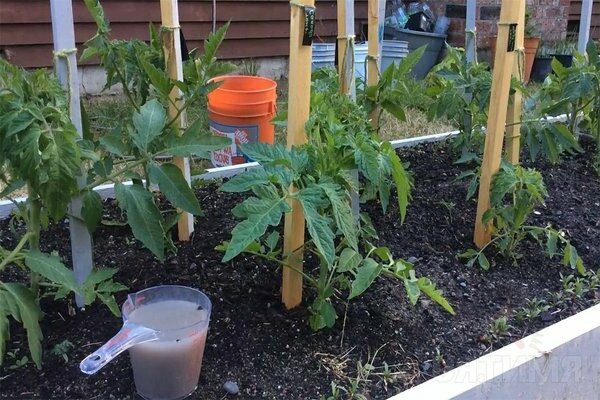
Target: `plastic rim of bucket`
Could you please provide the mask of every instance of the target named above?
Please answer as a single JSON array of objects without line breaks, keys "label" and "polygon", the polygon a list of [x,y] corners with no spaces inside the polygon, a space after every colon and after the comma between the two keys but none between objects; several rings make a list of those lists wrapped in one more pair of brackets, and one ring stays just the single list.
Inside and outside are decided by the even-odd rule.
[{"label": "plastic rim of bucket", "polygon": [[227,75],[214,78],[209,82],[224,82],[219,86],[208,94],[208,111],[228,117],[262,117],[272,115],[276,112],[276,82],[267,78],[253,76],[235,75]]},{"label": "plastic rim of bucket", "polygon": [[384,47],[404,47],[408,48],[409,43],[405,41],[395,40],[383,40],[382,45]]}]

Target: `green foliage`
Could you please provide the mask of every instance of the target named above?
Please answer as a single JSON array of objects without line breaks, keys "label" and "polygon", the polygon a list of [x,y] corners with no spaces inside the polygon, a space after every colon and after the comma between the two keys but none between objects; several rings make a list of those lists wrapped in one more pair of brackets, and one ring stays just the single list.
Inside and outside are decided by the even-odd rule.
[{"label": "green foliage", "polygon": [[364,91],[358,93],[358,102],[363,105],[370,114],[374,110],[380,109],[389,113],[401,121],[405,121],[406,117],[404,109],[413,104],[414,96],[420,96],[419,92],[414,92],[414,86],[410,77],[410,73],[412,69],[422,57],[425,51],[426,45],[420,48],[410,52],[407,57],[403,59],[398,63],[391,64],[381,75],[377,85],[365,87]]},{"label": "green foliage", "polygon": [[543,313],[548,311],[550,307],[543,299],[534,298],[532,299],[526,299],[527,303],[525,307],[515,310],[515,317],[518,322],[522,323],[526,320],[533,321],[539,317]]},{"label": "green foliage", "polygon": [[[111,181],[117,184],[116,191],[119,206],[125,213],[135,237],[140,241],[160,259],[164,258],[165,250],[173,248],[168,230],[174,225],[168,217],[176,212],[160,213],[150,190],[151,184],[157,184],[172,206],[195,215],[202,214],[199,203],[180,170],[174,164],[166,163],[160,165],[154,161],[157,156],[168,157],[208,157],[210,151],[219,149],[229,144],[229,139],[212,135],[206,127],[206,120],[201,114],[193,121],[185,122],[186,110],[189,106],[203,103],[208,92],[215,85],[208,82],[214,75],[230,71],[229,65],[216,62],[216,53],[223,40],[229,23],[222,27],[205,41],[204,54],[197,56],[195,50],[184,68],[184,80],[174,80],[165,72],[166,62],[162,47],[172,39],[172,31],[164,29],[158,31],[150,24],[150,43],[134,40],[115,40],[110,38],[110,28],[98,0],[85,0],[86,5],[97,25],[97,34],[86,43],[83,59],[93,56],[98,57],[108,76],[107,87],[120,83],[133,111],[132,115],[124,117],[113,132],[90,143],[91,155],[94,159],[94,168],[88,170],[88,185],[84,190],[84,204],[82,215],[88,228],[93,231],[100,220],[100,215],[93,210],[99,205],[98,197],[88,193],[97,185]],[[181,92],[181,101],[172,101],[169,96],[175,88]],[[127,186],[119,184],[122,176],[132,178],[133,185]],[[115,164],[120,164],[119,169],[112,169]],[[175,111],[167,115],[167,108]]]},{"label": "green foliage", "polygon": [[[55,77],[42,70],[26,71],[0,60],[0,179],[7,185],[2,195],[10,196],[13,191],[26,186],[29,194],[26,203],[19,205],[19,211],[28,229],[18,240],[18,244],[11,250],[0,247],[0,272],[10,265],[16,265],[31,275],[31,288],[20,283],[0,281],[0,365],[6,350],[6,344],[9,338],[9,317],[24,326],[27,332],[28,344],[32,361],[40,368],[42,356],[41,346],[42,334],[39,323],[42,315],[38,300],[40,284],[50,285],[65,294],[72,293],[83,294],[83,290],[76,282],[72,271],[65,266],[58,257],[40,252],[39,239],[41,228],[47,226],[49,217],[56,220],[64,218],[70,198],[78,193],[76,177],[80,174],[80,160],[86,149],[76,142],[77,133],[70,120],[66,96]],[[101,218],[101,208],[93,209],[100,200],[93,195],[84,197],[84,214],[91,220]],[[107,293],[105,299],[114,301],[112,294]],[[88,290],[97,290],[95,285]]]},{"label": "green foliage", "polygon": [[493,240],[479,251],[471,249],[460,255],[468,260],[466,265],[471,266],[477,263],[482,269],[486,270],[490,268],[490,263],[484,252],[492,244],[503,256],[512,258],[515,265],[522,256],[518,252],[518,245],[527,237],[536,241],[549,258],[553,258],[558,255],[562,255],[562,264],[576,270],[580,275],[585,273],[583,262],[576,249],[565,236],[564,233],[551,227],[542,227],[526,225],[527,219],[537,206],[543,206],[547,191],[542,176],[538,171],[503,163],[500,171],[494,176],[491,192],[491,207],[483,216],[483,222],[491,227],[493,234]]},{"label": "green foliage", "polygon": [[[566,126],[560,123],[549,123],[544,121],[525,127],[524,132],[525,140],[529,147],[533,159],[538,152],[544,153],[551,162],[557,162],[561,153],[566,152],[571,153],[582,150],[577,142],[577,137],[591,136],[596,142],[598,150],[600,147],[600,89],[600,61],[596,44],[590,40],[587,50],[587,55],[575,53],[571,67],[565,67],[555,59],[552,63],[553,72],[544,82],[539,92],[533,95],[526,107],[531,113],[535,120],[548,115],[567,114]],[[600,171],[600,149],[594,166]],[[589,134],[582,133],[587,130]]]},{"label": "green foliage", "polygon": [[561,283],[562,289],[561,293],[571,299],[576,300],[581,300],[589,293],[594,294],[600,287],[600,270],[596,272],[592,271],[586,271],[586,274],[582,276],[577,276],[572,274],[564,276],[561,273]]},{"label": "green foliage", "polygon": [[68,353],[76,347],[69,340],[65,340],[59,343],[58,343],[52,348],[51,353],[51,354],[55,356],[60,357],[64,360],[65,363],[68,363],[69,359],[68,357]]},{"label": "green foliage", "polygon": [[[284,254],[279,244],[279,235],[274,236],[283,216],[301,205],[309,236],[301,251],[315,253],[320,263],[315,275],[304,274],[307,282],[316,289],[317,296],[309,308],[311,313],[310,326],[315,330],[334,326],[337,316],[333,300],[344,292],[350,300],[363,294],[381,274],[401,280],[406,288],[410,302],[414,305],[421,294],[427,295],[453,314],[452,309],[428,278],[417,278],[412,265],[402,260],[395,260],[387,248],[373,246],[370,241],[376,234],[368,220],[352,213],[351,192],[358,192],[364,200],[378,196],[385,211],[389,205],[390,187],[395,187],[398,193],[398,209],[401,221],[405,217],[411,186],[409,177],[396,153],[388,143],[380,143],[374,130],[369,123],[364,109],[342,95],[314,92],[311,101],[311,113],[306,129],[309,139],[305,145],[287,148],[279,144],[272,145],[259,143],[242,146],[242,150],[263,167],[235,176],[223,184],[221,190],[228,192],[252,192],[251,196],[233,209],[233,215],[244,220],[233,229],[231,240],[218,248],[226,252],[222,261],[229,261],[243,252],[260,256],[289,268],[294,268],[288,262],[289,254]],[[359,183],[350,175],[349,170],[358,170],[365,179]],[[318,81],[313,87],[321,85]]]},{"label": "green foliage", "polygon": [[76,144],[77,133],[69,118],[68,107],[64,92],[55,78],[43,70],[26,71],[0,59],[0,178],[7,186],[4,196],[10,196],[11,192],[27,184],[31,199],[39,197],[52,217],[56,219],[61,218],[65,213],[71,196],[76,193],[77,185],[75,178],[79,173],[79,150]]},{"label": "green foliage", "polygon": [[427,115],[429,119],[444,117],[453,122],[458,128],[460,133],[453,143],[453,147],[462,153],[471,152],[482,155],[483,145],[483,130],[487,123],[492,78],[487,64],[467,61],[464,50],[447,46],[448,54],[444,60],[434,68],[428,76],[428,94],[433,99],[433,103],[428,110]]}]

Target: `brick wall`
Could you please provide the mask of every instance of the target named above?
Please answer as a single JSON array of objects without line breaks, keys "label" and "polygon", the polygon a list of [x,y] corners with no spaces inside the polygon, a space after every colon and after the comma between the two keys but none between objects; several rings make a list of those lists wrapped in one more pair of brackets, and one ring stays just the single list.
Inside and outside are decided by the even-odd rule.
[{"label": "brick wall", "polygon": [[[571,0],[526,0],[531,11],[532,17],[538,35],[544,42],[551,43],[565,38],[566,34],[569,15],[569,7]],[[457,46],[464,46],[465,36],[466,0],[428,0],[427,4],[439,15],[446,15],[451,20],[448,36],[448,42]],[[499,18],[501,0],[477,0],[476,18],[478,50],[485,56],[489,47],[490,38],[496,35],[498,18]]]}]

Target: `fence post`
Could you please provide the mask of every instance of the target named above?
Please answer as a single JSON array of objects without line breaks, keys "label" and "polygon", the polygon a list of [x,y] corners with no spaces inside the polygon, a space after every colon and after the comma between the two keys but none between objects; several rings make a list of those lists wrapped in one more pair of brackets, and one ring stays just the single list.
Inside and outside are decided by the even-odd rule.
[{"label": "fence post", "polygon": [[[72,7],[71,0],[51,0],[50,4],[54,47],[56,73],[61,84],[67,91],[70,97],[69,102],[70,118],[81,138],[82,129],[78,73]],[[73,268],[77,284],[81,284],[88,278],[93,266],[92,243],[90,234],[81,217],[82,197],[78,196],[72,199],[69,208],[70,215],[69,220],[69,226]],[[80,188],[86,185],[86,178],[83,173],[77,177],[77,183]],[[75,295],[76,303],[78,307],[86,306],[82,296]]]}]

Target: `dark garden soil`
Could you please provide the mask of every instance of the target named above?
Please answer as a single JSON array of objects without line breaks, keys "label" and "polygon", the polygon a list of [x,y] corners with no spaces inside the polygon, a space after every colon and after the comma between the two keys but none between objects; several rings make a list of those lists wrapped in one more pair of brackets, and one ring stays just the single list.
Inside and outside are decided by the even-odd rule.
[{"label": "dark garden soil", "polygon": [[[179,253],[160,264],[134,240],[127,227],[104,226],[94,234],[94,252],[97,266],[120,268],[116,278],[134,292],[155,285],[178,284],[201,288],[213,301],[213,312],[199,387],[192,399],[224,399],[223,383],[232,379],[240,385],[239,399],[316,399],[330,394],[332,380],[349,389],[349,380],[358,377],[357,363],[370,363],[378,369],[359,385],[368,399],[384,399],[597,303],[600,293],[588,293],[582,298],[554,306],[533,321],[518,322],[513,312],[527,304],[527,299],[551,299],[550,294],[561,289],[559,273],[570,274],[570,270],[560,266],[560,260],[546,258],[538,247],[529,242],[520,246],[523,257],[515,267],[507,260],[489,253],[493,267],[487,272],[467,267],[456,255],[471,247],[476,202],[465,200],[466,183],[453,181],[465,167],[452,165],[454,158],[443,145],[427,145],[400,152],[415,177],[415,186],[405,225],[400,224],[394,206],[384,216],[377,204],[364,205],[380,233],[380,243],[389,246],[396,256],[415,260],[417,274],[428,276],[441,288],[458,314],[453,317],[424,298],[414,307],[407,302],[402,283],[382,277],[362,296],[349,304],[344,329],[342,317],[333,329],[314,333],[308,328],[306,307],[286,312],[280,302],[280,274],[274,267],[252,258],[240,257],[231,263],[221,264],[221,255],[212,249],[224,240],[236,222],[229,212],[241,197],[217,192],[215,184],[196,189],[206,215],[198,220],[192,242],[179,244]],[[9,356],[0,372],[0,398],[91,399],[122,399],[134,397],[134,384],[127,354],[121,355],[94,376],[86,376],[79,371],[79,362],[117,332],[122,322],[98,303],[70,317],[68,302],[43,299],[44,367],[40,372],[32,365],[10,370],[15,361]],[[536,163],[543,173],[550,194],[546,206],[537,210],[532,223],[562,228],[577,247],[588,268],[597,269],[600,265],[600,181],[589,166],[590,154],[568,157],[558,166]],[[42,236],[45,250],[58,250],[66,261],[70,253],[67,223],[55,224]],[[504,315],[508,316],[509,333],[493,343],[485,338],[493,320]],[[19,356],[27,354],[26,336],[16,323],[12,324],[9,351],[19,347]],[[67,339],[76,347],[67,354],[68,362],[50,352],[54,346]],[[14,245],[8,221],[0,221],[0,246]],[[117,215],[113,200],[105,205],[105,218]],[[338,314],[344,316],[344,301],[338,302]],[[389,376],[383,374],[384,362],[389,366]],[[123,303],[126,293],[119,293],[117,300]]]}]

